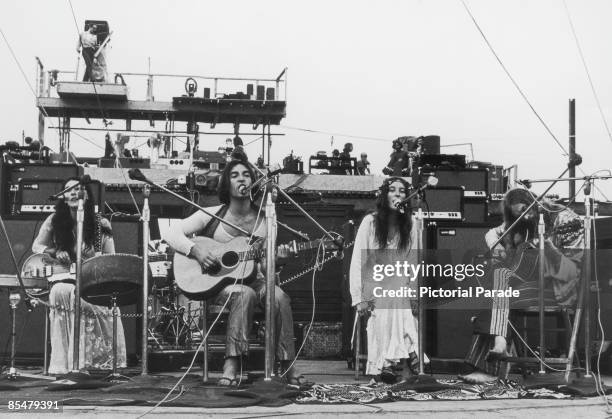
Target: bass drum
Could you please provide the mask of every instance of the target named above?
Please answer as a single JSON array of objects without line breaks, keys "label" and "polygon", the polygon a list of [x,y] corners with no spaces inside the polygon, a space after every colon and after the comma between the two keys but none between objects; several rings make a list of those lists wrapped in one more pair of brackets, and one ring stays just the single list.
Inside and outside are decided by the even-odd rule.
[{"label": "bass drum", "polygon": [[[112,303],[112,297],[116,294],[118,306],[135,304],[141,296],[143,273],[143,260],[140,256],[129,254],[105,254],[90,258],[82,263],[81,284],[81,297],[86,301],[92,304],[110,307]],[[152,276],[149,269],[148,276]]]}]

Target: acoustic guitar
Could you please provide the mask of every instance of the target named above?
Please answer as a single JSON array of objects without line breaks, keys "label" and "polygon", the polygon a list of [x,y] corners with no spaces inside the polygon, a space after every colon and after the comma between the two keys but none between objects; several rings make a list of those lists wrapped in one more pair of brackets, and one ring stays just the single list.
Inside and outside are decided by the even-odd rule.
[{"label": "acoustic guitar", "polygon": [[[539,247],[531,239],[517,245],[516,249],[512,249],[508,251],[507,260],[508,268],[512,270],[514,274],[524,281],[529,281],[536,280],[539,276],[539,262],[540,254]],[[545,235],[546,239],[550,238],[554,236],[562,242],[569,242],[573,240],[583,233],[583,224],[581,220],[577,218],[562,225],[555,227]]]},{"label": "acoustic guitar", "polygon": [[[188,257],[177,252],[174,256],[173,267],[175,282],[185,295],[192,299],[203,300],[215,295],[225,287],[237,281],[244,284],[251,282],[256,276],[256,265],[255,260],[264,257],[266,253],[265,249],[254,249],[249,243],[249,237],[237,237],[226,243],[221,243],[207,237],[195,237],[192,241],[197,244],[204,243],[218,260],[219,264],[211,268],[205,269],[196,259]],[[336,248],[331,240],[316,240],[307,242],[291,242],[290,247],[296,252],[314,249],[321,245],[327,248]]]}]

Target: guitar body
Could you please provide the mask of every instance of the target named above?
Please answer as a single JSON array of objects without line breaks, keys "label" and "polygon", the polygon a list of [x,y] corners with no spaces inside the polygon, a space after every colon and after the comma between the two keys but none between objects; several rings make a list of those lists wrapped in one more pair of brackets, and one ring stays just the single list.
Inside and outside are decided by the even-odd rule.
[{"label": "guitar body", "polygon": [[73,266],[64,265],[59,262],[47,254],[43,253],[41,254],[34,254],[28,257],[22,266],[21,275],[23,278],[34,279],[45,279],[50,282],[54,282],[59,280],[74,279],[74,270]]},{"label": "guitar body", "polygon": [[539,277],[539,255],[540,257],[539,249],[528,242],[525,242],[518,245],[509,256],[509,268],[524,282],[536,281]]},{"label": "guitar body", "polygon": [[204,243],[220,261],[220,266],[206,271],[196,259],[190,258],[177,252],[174,256],[173,267],[175,282],[185,295],[192,299],[199,300],[205,300],[219,293],[222,289],[236,281],[245,284],[251,282],[256,276],[256,262],[252,260],[241,260],[238,252],[245,252],[251,249],[248,237],[237,237],[226,243],[220,243],[208,237],[195,237],[192,241],[197,244]]}]

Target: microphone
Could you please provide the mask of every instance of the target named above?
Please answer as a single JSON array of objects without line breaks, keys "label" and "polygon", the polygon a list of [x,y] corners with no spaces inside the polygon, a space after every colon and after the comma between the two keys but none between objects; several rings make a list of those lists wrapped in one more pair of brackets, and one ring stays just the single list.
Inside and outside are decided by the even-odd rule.
[{"label": "microphone", "polygon": [[128,175],[130,179],[145,182],[147,182],[147,179],[140,169],[136,168],[131,168],[133,169],[128,170]]},{"label": "microphone", "polygon": [[402,214],[406,213],[405,212],[404,206],[402,205],[401,204],[402,201],[398,199],[395,199],[392,205]]},{"label": "microphone", "polygon": [[273,177],[277,175],[282,172],[283,168],[278,164],[271,166],[273,170],[268,169],[268,173],[261,177],[257,181],[253,182],[250,186],[246,186],[242,184],[239,187],[240,192],[243,194],[248,194],[251,190],[260,186],[265,183]]},{"label": "microphone", "polygon": [[530,189],[532,185],[530,181],[528,179],[524,179],[522,180],[517,180],[517,184],[518,183],[522,185],[526,187],[524,188]]},{"label": "microphone", "polygon": [[92,182],[91,176],[87,174],[80,176],[77,183],[71,186],[65,188],[59,192],[53,195],[51,195],[47,198],[52,201],[56,200],[60,198],[67,192],[73,189],[78,185],[86,185]]},{"label": "microphone", "polygon": [[402,208],[410,202],[412,198],[426,189],[430,187],[434,187],[438,184],[439,180],[436,176],[429,176],[426,182],[417,187],[413,193],[405,199],[393,204],[398,209]]},{"label": "microphone", "polygon": [[243,195],[247,195],[248,194],[253,190],[258,188],[264,184],[269,180],[268,176],[263,176],[249,186],[247,186],[243,184],[239,185],[239,190]]}]

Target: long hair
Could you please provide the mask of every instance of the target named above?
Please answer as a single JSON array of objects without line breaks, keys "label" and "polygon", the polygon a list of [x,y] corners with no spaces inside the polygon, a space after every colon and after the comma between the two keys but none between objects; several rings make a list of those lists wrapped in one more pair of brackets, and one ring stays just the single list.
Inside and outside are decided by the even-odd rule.
[{"label": "long hair", "polygon": [[251,177],[251,182],[255,182],[256,179],[255,174],[249,162],[241,159],[234,159],[229,162],[221,174],[218,185],[218,196],[221,203],[228,205],[230,202],[230,183],[231,185],[230,175],[233,168],[238,165],[241,164],[246,167]]},{"label": "long hair", "polygon": [[[61,199],[55,204],[55,212],[52,219],[53,236],[55,244],[59,250],[63,250],[68,252],[73,260],[76,258],[74,250],[76,238],[73,234],[73,230],[76,222],[72,217],[70,207]],[[87,198],[84,202],[83,242],[88,246],[93,246],[95,241],[96,229],[96,221],[95,208],[93,199],[94,195],[90,184],[86,184],[85,189],[87,193]],[[112,235],[112,230],[102,227],[101,234]],[[76,178],[70,178],[64,183],[64,187],[71,181],[80,179]]]},{"label": "long hair", "polygon": [[[519,217],[513,215],[511,207],[516,204],[520,204],[531,205],[538,197],[529,190],[519,188],[515,188],[510,190],[505,194],[503,202],[503,218],[507,228]],[[545,209],[543,213],[546,231],[550,231],[554,224],[555,216],[551,213],[563,208],[547,199],[543,199],[540,204]],[[538,220],[537,217],[530,221],[522,219],[513,229],[514,231],[520,233],[525,237],[534,238],[537,233],[537,228]],[[538,205],[536,205],[530,211],[537,211]]]},{"label": "long hair", "polygon": [[382,185],[379,189],[379,193],[376,202],[376,211],[373,213],[375,226],[375,240],[381,249],[387,248],[387,242],[389,238],[389,219],[396,223],[399,234],[399,249],[404,250],[410,247],[412,223],[412,211],[410,207],[406,207],[404,213],[390,209],[388,199],[389,188],[392,183],[400,181],[408,193],[410,187],[409,183],[401,177],[390,177],[384,181]]}]

